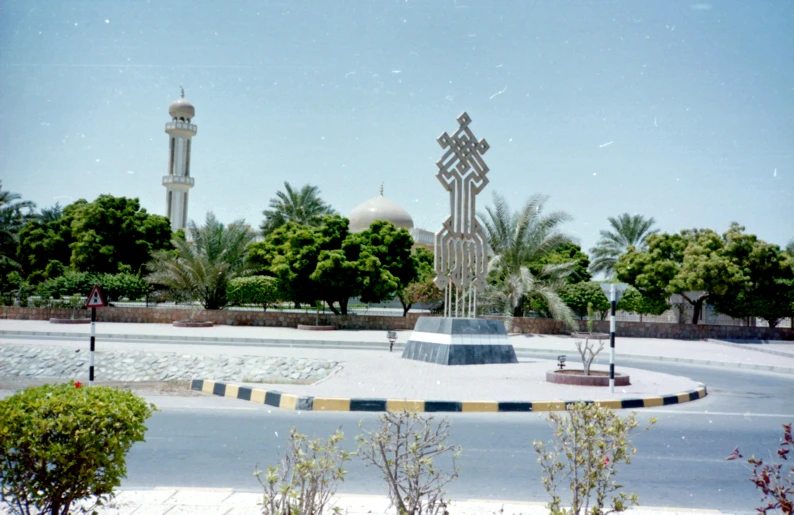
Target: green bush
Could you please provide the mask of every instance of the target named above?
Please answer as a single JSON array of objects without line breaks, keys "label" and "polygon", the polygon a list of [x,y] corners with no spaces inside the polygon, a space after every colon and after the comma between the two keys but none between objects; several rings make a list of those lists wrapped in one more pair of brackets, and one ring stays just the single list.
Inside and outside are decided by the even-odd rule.
[{"label": "green bush", "polygon": [[[541,466],[543,487],[552,498],[547,506],[551,515],[579,515],[613,513],[620,513],[637,504],[637,496],[620,491],[623,487],[616,482],[617,464],[631,464],[631,457],[637,452],[631,443],[631,435],[639,426],[634,413],[624,418],[617,415],[611,409],[594,404],[579,402],[568,406],[565,414],[550,413],[549,420],[555,433],[551,442],[536,441],[532,444],[540,456],[538,460]],[[564,503],[562,491],[570,489],[570,500]],[[648,428],[656,422],[651,418]]]},{"label": "green bush", "polygon": [[9,505],[13,512],[28,513],[66,514],[74,503],[84,500],[95,503],[91,508],[106,503],[126,475],[126,454],[135,442],[144,441],[145,422],[156,408],[132,393],[107,387],[83,387],[79,382],[59,385],[50,384],[26,389],[0,401],[0,499]]},{"label": "green bush", "polygon": [[136,300],[144,296],[151,290],[151,286],[142,278],[136,275],[127,273],[109,274],[92,274],[84,272],[66,271],[60,276],[53,279],[49,279],[39,284],[37,288],[37,294],[46,299],[51,297],[57,299],[68,297],[72,295],[88,296],[94,284],[98,284],[104,296],[107,301],[116,301],[126,297],[132,300]]},{"label": "green bush", "polygon": [[231,304],[260,304],[266,310],[268,305],[282,300],[278,288],[278,281],[276,278],[267,276],[250,276],[246,277],[238,277],[230,280],[227,289],[227,298]]},{"label": "green bush", "polygon": [[[262,513],[266,515],[307,515],[322,514],[331,502],[339,483],[344,481],[345,473],[344,464],[350,460],[350,453],[341,449],[340,443],[345,439],[342,430],[337,430],[327,439],[310,440],[306,435],[297,432],[296,428],[291,428],[285,456],[278,464],[268,466],[267,471],[255,470],[254,474],[264,489]],[[332,513],[342,513],[335,507],[329,507]]]},{"label": "green bush", "polygon": [[85,272],[67,271],[60,276],[53,279],[46,280],[38,285],[37,290],[38,295],[44,298],[53,298],[58,299],[76,294],[88,295],[93,287],[93,277],[89,274]]}]

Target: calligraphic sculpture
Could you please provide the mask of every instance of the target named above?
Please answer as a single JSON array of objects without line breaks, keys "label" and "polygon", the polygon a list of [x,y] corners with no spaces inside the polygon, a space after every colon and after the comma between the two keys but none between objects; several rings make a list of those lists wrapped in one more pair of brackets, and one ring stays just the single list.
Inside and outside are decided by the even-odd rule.
[{"label": "calligraphic sculpture", "polygon": [[487,270],[487,238],[476,217],[476,197],[488,183],[487,173],[489,169],[482,157],[489,149],[486,139],[477,140],[469,127],[471,119],[465,112],[457,118],[460,127],[451,137],[446,131],[436,140],[446,152],[437,163],[439,170],[436,177],[450,195],[450,215],[443,223],[435,238],[435,277],[434,282],[439,289],[445,292],[445,317],[460,316],[473,318],[476,314],[476,293],[484,289]]},{"label": "calligraphic sculpture", "polygon": [[475,319],[477,308],[477,291],[482,292],[486,285],[488,252],[487,237],[476,216],[476,197],[489,182],[487,176],[489,169],[482,157],[490,147],[485,139],[477,140],[470,128],[471,119],[465,111],[457,119],[459,127],[452,136],[445,132],[436,140],[445,152],[437,163],[438,169],[437,178],[449,193],[450,215],[442,224],[442,229],[435,235],[435,285],[444,292],[444,317],[419,317],[403,353],[402,358],[446,365],[462,365],[508,363],[518,363],[513,346],[509,343],[504,325],[500,320]]}]

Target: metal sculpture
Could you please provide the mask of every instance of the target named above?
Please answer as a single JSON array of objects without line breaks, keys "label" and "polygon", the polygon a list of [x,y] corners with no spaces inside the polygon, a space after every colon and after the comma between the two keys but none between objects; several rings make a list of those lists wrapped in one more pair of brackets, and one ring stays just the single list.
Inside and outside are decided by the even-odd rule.
[{"label": "metal sculpture", "polygon": [[487,271],[487,237],[476,217],[476,197],[488,183],[487,174],[489,170],[482,157],[490,147],[485,139],[477,140],[469,127],[471,119],[465,111],[457,119],[460,128],[451,136],[445,131],[437,140],[440,146],[447,151],[437,163],[439,170],[436,176],[450,195],[450,216],[442,223],[442,228],[435,236],[435,285],[445,293],[445,317],[476,317],[476,293],[484,290]]}]

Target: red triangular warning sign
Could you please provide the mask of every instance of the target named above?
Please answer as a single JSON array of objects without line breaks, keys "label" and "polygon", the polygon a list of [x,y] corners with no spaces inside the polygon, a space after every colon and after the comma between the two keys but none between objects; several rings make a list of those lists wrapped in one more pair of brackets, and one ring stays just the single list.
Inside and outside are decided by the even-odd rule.
[{"label": "red triangular warning sign", "polygon": [[86,308],[95,308],[107,306],[98,285],[94,285],[92,290],[87,299]]}]

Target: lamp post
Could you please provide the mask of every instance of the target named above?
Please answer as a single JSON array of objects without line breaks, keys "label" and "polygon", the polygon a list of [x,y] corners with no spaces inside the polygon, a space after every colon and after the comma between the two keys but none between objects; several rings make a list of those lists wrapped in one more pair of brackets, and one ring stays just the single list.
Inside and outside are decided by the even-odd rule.
[{"label": "lamp post", "polygon": [[615,342],[616,320],[616,306],[628,286],[626,283],[602,283],[601,287],[605,294],[607,294],[610,301],[610,378],[609,382],[610,388],[610,393],[614,393],[614,380],[615,358]]}]

